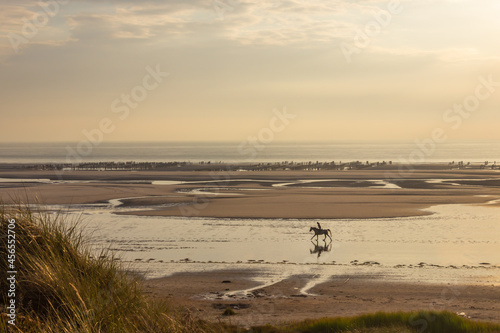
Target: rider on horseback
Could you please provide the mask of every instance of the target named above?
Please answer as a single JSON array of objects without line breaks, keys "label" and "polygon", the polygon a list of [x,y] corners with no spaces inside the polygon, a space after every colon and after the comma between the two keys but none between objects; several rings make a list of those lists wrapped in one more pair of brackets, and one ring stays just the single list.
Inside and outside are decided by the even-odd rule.
[{"label": "rider on horseback", "polygon": [[314,227],[311,227],[309,231],[314,231],[315,234],[311,237],[311,239],[315,237],[317,237],[317,240],[319,235],[325,235],[325,240],[327,236],[331,240],[332,240],[331,235],[332,235],[330,229],[322,229],[322,228],[319,222],[317,222],[318,228]]}]

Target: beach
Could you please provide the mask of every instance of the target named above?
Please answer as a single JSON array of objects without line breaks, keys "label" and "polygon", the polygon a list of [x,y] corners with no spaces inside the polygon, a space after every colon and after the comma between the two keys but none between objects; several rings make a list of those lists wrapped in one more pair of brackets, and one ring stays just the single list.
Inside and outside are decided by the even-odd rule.
[{"label": "beach", "polygon": [[[152,297],[166,299],[191,310],[197,317],[213,321],[223,320],[242,326],[284,323],[288,321],[331,316],[349,316],[379,311],[444,310],[465,314],[473,319],[500,322],[497,302],[500,271],[497,218],[500,195],[500,174],[494,170],[451,169],[437,165],[398,174],[395,169],[324,171],[68,171],[58,175],[56,171],[5,169],[0,170],[0,199],[6,204],[18,201],[42,204],[44,210],[59,210],[77,218],[83,215],[86,229],[90,231],[96,249],[109,248],[117,253],[124,265],[143,276],[146,290]],[[308,229],[318,221],[333,232],[333,241],[312,238]],[[230,318],[220,316],[228,306],[238,314]]]},{"label": "beach", "polygon": [[[493,170],[444,170],[440,167],[433,170],[428,168],[400,174],[394,171],[382,170],[318,171],[229,172],[205,171],[176,172],[146,171],[66,171],[62,173],[55,171],[0,171],[0,178],[9,179],[8,183],[1,184],[0,200],[7,202],[13,198],[47,204],[83,204],[104,203],[114,199],[121,199],[120,205],[132,206],[136,209],[119,213],[146,216],[180,216],[234,218],[369,218],[415,216],[426,214],[422,209],[441,204],[481,204],[500,198],[500,173]],[[39,180],[30,182],[22,179]]]},{"label": "beach", "polygon": [[[298,292],[314,275],[313,268],[309,274],[294,276],[263,288],[251,280],[260,272],[243,270],[238,271],[228,270],[194,273],[183,273],[164,278],[150,280],[146,281],[146,289],[153,297],[171,300],[188,308],[200,317],[212,321],[221,320],[246,327],[251,325],[278,324],[309,319],[352,316],[383,311],[447,310],[456,313],[462,313],[474,320],[500,322],[498,307],[498,300],[500,293],[498,286],[493,286],[441,283],[443,284],[430,284],[423,281],[416,283],[385,281],[382,276],[359,275],[333,275],[325,282],[315,286],[307,296]],[[221,315],[228,306],[238,314],[234,317],[228,318]],[[228,296],[241,289],[251,289],[243,296]],[[416,323],[415,327],[421,327],[423,323]]]}]

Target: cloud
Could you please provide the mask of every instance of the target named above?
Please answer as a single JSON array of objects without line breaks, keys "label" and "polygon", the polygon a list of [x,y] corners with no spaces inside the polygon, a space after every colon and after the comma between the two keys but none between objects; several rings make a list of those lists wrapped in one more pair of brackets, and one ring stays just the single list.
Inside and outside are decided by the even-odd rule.
[{"label": "cloud", "polygon": [[[375,0],[355,1],[344,0],[333,2],[321,0],[281,0],[273,1],[247,0],[171,0],[167,2],[158,0],[135,1],[131,0],[74,0],[67,5],[60,15],[61,20],[49,24],[54,33],[41,36],[34,42],[50,45],[58,45],[77,42],[90,46],[110,45],[126,41],[134,45],[134,43],[146,42],[150,45],[162,45],[175,43],[190,44],[207,43],[211,41],[225,40],[248,45],[275,45],[301,47],[314,47],[318,45],[338,45],[341,40],[348,40],[371,19],[374,13],[386,10],[387,2]],[[24,1],[20,6],[7,6],[1,15],[4,20],[0,33],[21,28],[19,22],[36,14],[36,3],[32,1]],[[0,51],[7,48],[7,44],[0,43]]]},{"label": "cloud", "polygon": [[53,46],[62,45],[64,41],[68,41],[68,34],[59,26],[52,24],[59,19],[56,18],[61,14],[61,10],[64,5],[54,0],[45,2],[37,1],[24,1],[20,0],[15,5],[4,5],[0,14],[0,22],[2,22],[0,29],[0,58],[20,52],[27,46],[40,44]]},{"label": "cloud", "polygon": [[[227,39],[246,43],[287,45],[285,44],[303,43],[330,42],[336,38],[347,35],[347,30],[353,27],[350,18],[366,16],[377,9],[371,2],[366,4],[344,1],[333,4],[324,1],[286,0],[272,2],[225,0],[170,1],[166,3],[162,1],[144,1],[139,4],[133,1],[116,0],[107,2],[87,1],[78,1],[84,3],[89,3],[97,7],[104,3],[113,4],[113,12],[102,13],[98,10],[90,12],[85,11],[65,15],[68,27],[74,38],[85,40],[95,38],[95,40],[114,39],[148,39],[162,41],[190,36],[195,40],[197,35],[201,38]],[[27,16],[28,12],[18,15]],[[97,32],[102,29],[101,37]]]},{"label": "cloud", "polygon": [[500,62],[500,56],[495,56],[482,53],[476,48],[443,48],[430,50],[426,50],[413,48],[394,48],[372,47],[366,50],[372,54],[390,57],[414,59],[418,58],[423,59],[428,59],[433,62],[456,63],[465,63],[489,61],[493,61]]},{"label": "cloud", "polygon": [[[36,39],[30,40],[30,44],[40,44],[58,47],[65,44],[75,46],[79,45],[96,48],[127,44],[132,48],[145,44],[158,47],[169,45],[197,45],[225,41],[246,45],[274,45],[304,48],[327,47],[338,48],[341,42],[351,42],[357,31],[364,28],[373,18],[374,13],[387,12],[388,1],[378,0],[366,0],[354,1],[344,0],[332,2],[321,0],[281,0],[273,1],[247,0],[172,0],[167,2],[160,0],[135,1],[131,0],[73,0],[43,30]],[[399,52],[401,56],[412,56],[436,51],[442,53],[440,59],[444,61],[457,61],[484,57],[480,51],[474,51],[474,47],[463,47],[443,53],[440,47],[427,48],[423,45],[414,46],[414,51],[407,53],[413,46],[378,43],[378,39],[384,39],[385,35],[406,29],[410,29],[403,35],[400,31],[397,38],[408,37],[412,38],[415,33],[414,28],[405,27],[403,22],[399,22],[394,26],[384,27],[373,48],[362,51],[371,52]],[[25,0],[14,6],[6,4],[0,15],[1,26],[0,34],[4,36],[0,42],[0,55],[12,50],[6,34],[15,31],[20,32],[23,20],[32,17],[40,10],[38,2]],[[423,0],[419,1],[402,1],[407,15],[414,15],[418,12],[407,6],[429,6],[433,3],[450,3],[445,0]]]},{"label": "cloud", "polygon": [[35,13],[29,6],[20,4],[15,6],[11,5],[6,5],[2,6],[2,11],[0,11],[0,20],[1,24],[0,29],[0,54],[6,54],[10,53],[14,51],[10,39],[13,34],[22,34],[23,23],[24,24],[23,20],[33,17]]},{"label": "cloud", "polygon": [[16,5],[15,6],[11,5],[2,5],[2,11],[0,11],[1,30],[2,36],[7,32],[17,32],[21,30],[22,24],[23,19],[31,17],[34,13],[28,6]]}]

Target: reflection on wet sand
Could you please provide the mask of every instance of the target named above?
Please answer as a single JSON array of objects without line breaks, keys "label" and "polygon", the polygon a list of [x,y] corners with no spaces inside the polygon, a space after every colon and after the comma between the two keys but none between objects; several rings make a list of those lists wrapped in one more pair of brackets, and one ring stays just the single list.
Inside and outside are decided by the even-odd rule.
[{"label": "reflection on wet sand", "polygon": [[317,254],[318,259],[319,258],[323,252],[330,252],[332,248],[332,242],[331,240],[327,242],[325,241],[323,241],[323,245],[319,245],[318,240],[316,240],[316,242],[311,241],[314,247],[314,249],[310,249],[310,254]]}]

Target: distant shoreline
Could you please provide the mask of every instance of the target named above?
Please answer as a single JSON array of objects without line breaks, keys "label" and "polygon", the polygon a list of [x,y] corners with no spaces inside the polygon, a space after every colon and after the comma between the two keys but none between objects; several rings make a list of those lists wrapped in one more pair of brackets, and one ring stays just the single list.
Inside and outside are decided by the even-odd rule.
[{"label": "distant shoreline", "polygon": [[72,164],[66,163],[0,163],[0,171],[30,170],[34,171],[53,170],[62,173],[70,171],[220,171],[335,171],[358,170],[384,170],[388,171],[401,170],[484,170],[500,170],[500,166],[493,162],[487,162],[477,163],[462,161],[404,164],[391,161],[354,161],[344,162],[340,161],[322,162],[317,161],[301,162],[286,161],[268,162],[246,162],[236,163],[214,162],[190,162],[186,161],[180,162],[119,162],[103,161]]}]

